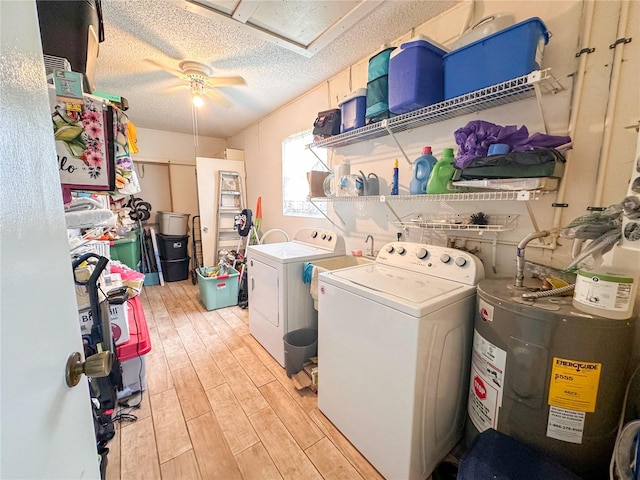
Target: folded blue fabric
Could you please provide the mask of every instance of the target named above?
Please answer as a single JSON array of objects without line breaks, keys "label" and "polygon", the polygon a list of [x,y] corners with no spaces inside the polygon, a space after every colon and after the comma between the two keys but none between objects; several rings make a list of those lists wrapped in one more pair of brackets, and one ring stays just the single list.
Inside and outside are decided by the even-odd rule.
[{"label": "folded blue fabric", "polygon": [[312,279],[313,268],[313,264],[310,262],[304,262],[303,267],[302,277],[303,283],[308,284],[310,284]]}]

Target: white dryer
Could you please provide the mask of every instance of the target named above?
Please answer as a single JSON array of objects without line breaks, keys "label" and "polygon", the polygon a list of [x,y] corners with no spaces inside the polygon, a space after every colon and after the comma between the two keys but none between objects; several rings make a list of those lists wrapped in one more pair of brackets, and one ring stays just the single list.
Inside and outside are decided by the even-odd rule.
[{"label": "white dryer", "polygon": [[483,267],[478,257],[455,249],[404,242],[396,242],[386,245],[372,264],[320,273],[319,278],[318,407],[385,478],[425,480],[462,436],[466,405],[476,290],[476,283],[485,276]]},{"label": "white dryer", "polygon": [[303,283],[302,275],[304,263],[345,254],[345,244],[342,236],[334,232],[316,229],[300,229],[291,242],[247,246],[250,332],[263,347],[284,367],[284,348],[283,337],[286,333],[301,328],[317,328],[317,313],[313,307],[313,300],[309,292],[309,285]]}]

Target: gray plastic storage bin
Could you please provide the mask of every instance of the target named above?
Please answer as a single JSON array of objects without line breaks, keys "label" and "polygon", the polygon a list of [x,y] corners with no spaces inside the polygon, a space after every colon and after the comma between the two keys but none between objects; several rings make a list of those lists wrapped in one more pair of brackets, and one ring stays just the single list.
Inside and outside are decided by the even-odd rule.
[{"label": "gray plastic storage bin", "polygon": [[317,345],[318,333],[317,329],[304,328],[292,331],[284,335],[283,339],[284,343],[285,365],[286,373],[288,378],[302,370],[304,362],[317,355]]}]

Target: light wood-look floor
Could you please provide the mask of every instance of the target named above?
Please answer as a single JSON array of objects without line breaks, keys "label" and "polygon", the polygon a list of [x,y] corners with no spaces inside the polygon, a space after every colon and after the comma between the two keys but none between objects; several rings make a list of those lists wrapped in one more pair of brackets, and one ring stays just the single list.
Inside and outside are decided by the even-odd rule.
[{"label": "light wood-look floor", "polygon": [[122,422],[116,425],[117,435],[109,444],[107,478],[127,480],[142,479],[290,479],[294,480],[329,479],[382,479],[380,475],[318,409],[316,395],[308,390],[296,391],[283,369],[249,333],[248,312],[235,306],[207,312],[198,300],[198,289],[189,280],[144,288],[141,297],[151,337],[152,349],[146,357],[148,388],[143,396],[142,407],[131,412],[139,418],[135,423]]}]

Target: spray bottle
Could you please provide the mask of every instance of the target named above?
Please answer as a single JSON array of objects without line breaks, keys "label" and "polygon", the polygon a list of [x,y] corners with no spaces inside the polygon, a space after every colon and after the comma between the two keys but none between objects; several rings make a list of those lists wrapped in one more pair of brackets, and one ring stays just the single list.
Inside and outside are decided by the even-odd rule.
[{"label": "spray bottle", "polygon": [[395,159],[394,164],[392,181],[391,190],[391,195],[398,195],[398,159]]},{"label": "spray bottle", "polygon": [[409,189],[409,193],[413,195],[416,194],[425,194],[429,177],[433,168],[437,162],[437,160],[432,154],[432,150],[430,146],[425,146],[422,151],[422,155],[416,159],[413,165],[413,177],[410,182]]},{"label": "spray bottle", "polygon": [[433,168],[427,184],[427,194],[439,194],[452,193],[452,191],[448,189],[448,183],[453,176],[455,169],[453,163],[454,161],[453,148],[444,148],[441,159],[437,162]]}]

